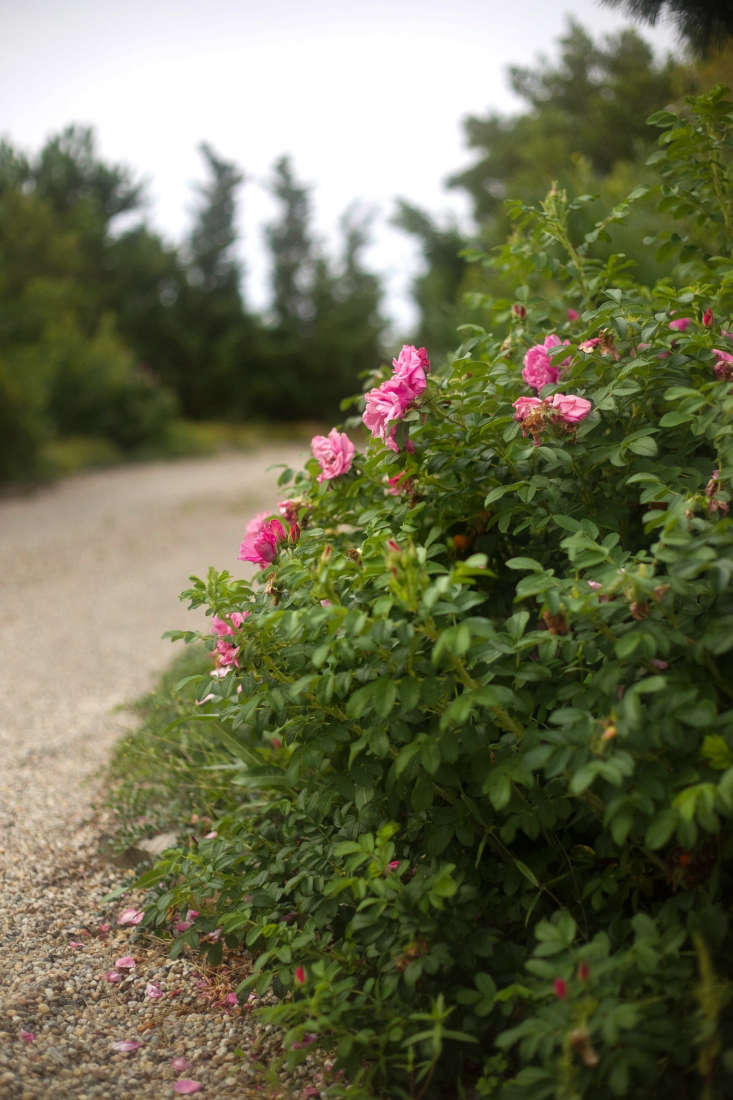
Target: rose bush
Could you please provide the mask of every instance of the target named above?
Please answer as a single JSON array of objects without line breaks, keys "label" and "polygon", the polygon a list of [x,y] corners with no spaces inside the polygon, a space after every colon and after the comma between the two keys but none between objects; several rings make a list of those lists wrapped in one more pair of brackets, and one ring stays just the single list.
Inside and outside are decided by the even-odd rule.
[{"label": "rose bush", "polygon": [[[409,1097],[488,1096],[511,1100],[668,1096],[672,1100],[733,1096],[733,876],[733,592],[733,523],[728,515],[733,469],[732,377],[733,207],[729,161],[733,108],[721,90],[691,104],[684,117],[662,114],[659,193],[678,229],[663,243],[671,277],[652,289],[635,284],[620,256],[593,259],[595,241],[630,208],[625,202],[579,242],[571,232],[576,201],[554,189],[539,208],[514,207],[519,232],[493,261],[516,275],[517,302],[486,302],[487,328],[468,327],[453,361],[428,373],[425,350],[407,347],[363,399],[370,444],[330,477],[345,452],[318,442],[304,470],[282,472],[285,523],[259,515],[247,531],[240,556],[263,567],[252,582],[212,570],[184,595],[216,616],[211,644],[237,648],[204,684],[207,711],[226,734],[218,767],[229,775],[229,804],[211,832],[163,855],[147,876],[146,925],[170,927],[171,912],[200,914],[172,948],[203,947],[215,962],[229,945],[250,950],[254,968],[239,992],[276,990],[280,1003],[263,1010],[284,1028],[291,1061],[317,1046],[336,1053],[331,1095]],[[528,358],[546,374],[527,378]]]}]

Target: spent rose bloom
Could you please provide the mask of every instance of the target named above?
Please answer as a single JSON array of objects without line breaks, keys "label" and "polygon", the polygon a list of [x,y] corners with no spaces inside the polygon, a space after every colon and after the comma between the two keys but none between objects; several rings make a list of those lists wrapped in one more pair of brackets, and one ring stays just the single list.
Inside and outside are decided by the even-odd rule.
[{"label": "spent rose bloom", "polygon": [[[255,516],[247,526],[238,556],[238,560],[253,562],[263,568],[270,564],[276,557],[278,544],[288,538],[285,528],[277,518],[269,518],[270,513],[264,512]],[[294,524],[290,529],[290,538],[296,540],[298,533],[298,527]]]},{"label": "spent rose bloom", "polygon": [[573,424],[578,423],[584,419],[590,411],[592,406],[590,401],[573,394],[566,395],[557,393],[552,396],[549,405],[558,412],[561,420],[566,423]]},{"label": "spent rose bloom", "polygon": [[541,406],[542,402],[539,398],[533,397],[520,397],[512,404],[515,411],[514,419],[521,422],[534,410]]},{"label": "spent rose bloom", "polygon": [[733,355],[720,349],[714,348],[713,351],[717,358],[713,368],[716,377],[721,380],[729,380],[733,379]]},{"label": "spent rose bloom", "polygon": [[338,432],[334,427],[327,436],[315,435],[311,441],[312,453],[319,463],[322,471],[317,478],[319,483],[347,473],[351,466],[355,450],[354,445],[347,434]]}]

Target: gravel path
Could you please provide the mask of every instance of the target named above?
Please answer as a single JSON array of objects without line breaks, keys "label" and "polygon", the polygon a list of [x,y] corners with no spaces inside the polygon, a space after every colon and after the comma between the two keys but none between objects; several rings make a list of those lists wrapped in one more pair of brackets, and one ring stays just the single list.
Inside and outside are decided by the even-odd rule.
[{"label": "gravel path", "polygon": [[[266,472],[271,462],[303,463],[304,447],[279,444],[251,454],[132,467],[82,475],[24,497],[0,499],[0,1081],[1,1100],[173,1097],[179,1079],[199,1081],[201,1097],[298,1096],[314,1084],[312,1069],[284,1084],[263,1084],[261,1066],[277,1037],[256,1024],[244,1007],[224,1010],[188,960],[169,961],[163,948],[142,940],[134,927],[115,924],[126,899],[110,907],[101,900],[125,875],[97,855],[98,828],[91,810],[97,774],[132,719],[117,707],[147,691],[175,652],[162,631],[192,625],[193,616],[177,598],[191,573],[202,575],[210,564],[246,575],[236,556],[245,524],[254,512],[275,507],[277,470]],[[105,976],[123,955],[136,958],[135,969],[116,968],[122,980],[110,983]],[[132,1052],[114,1049],[121,1040],[142,1044]],[[162,991],[157,1000],[145,995],[148,982]]]}]

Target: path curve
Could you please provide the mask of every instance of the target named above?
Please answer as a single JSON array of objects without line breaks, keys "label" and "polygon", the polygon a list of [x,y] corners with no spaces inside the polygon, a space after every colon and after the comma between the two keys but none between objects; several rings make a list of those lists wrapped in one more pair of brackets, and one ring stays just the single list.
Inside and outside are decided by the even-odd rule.
[{"label": "path curve", "polygon": [[[163,990],[190,977],[190,963],[171,964],[153,953],[119,984],[108,983],[99,976],[134,944],[134,932],[122,927],[99,933],[101,898],[121,873],[99,864],[90,812],[94,784],[82,782],[98,773],[130,719],[116,708],[148,691],[175,651],[161,636],[166,629],[192,627],[195,618],[177,598],[191,574],[204,575],[210,564],[244,577],[249,568],[236,560],[245,524],[255,512],[276,507],[278,462],[300,466],[306,456],[304,445],[276,444],[251,453],[143,465],[83,474],[25,496],[0,499],[0,955],[0,1033],[0,1095],[14,1099],[172,1097],[176,1074],[169,1062],[177,1054],[193,1061],[185,1075],[201,1080],[204,1097],[244,1096],[250,1062],[231,1053],[242,1041],[243,1018],[202,1013],[193,994],[182,993],[192,1012],[173,1017],[165,996],[154,1002],[145,997],[146,976],[154,975]],[[134,1053],[115,1052],[112,1038],[145,1040]]]}]

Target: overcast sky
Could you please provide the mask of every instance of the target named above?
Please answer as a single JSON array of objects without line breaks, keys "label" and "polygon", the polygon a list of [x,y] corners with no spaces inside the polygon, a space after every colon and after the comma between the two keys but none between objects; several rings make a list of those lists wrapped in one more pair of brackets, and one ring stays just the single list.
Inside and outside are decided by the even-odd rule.
[{"label": "overcast sky", "polygon": [[[93,126],[103,158],[128,165],[149,182],[149,221],[170,240],[179,241],[189,227],[193,183],[204,178],[197,143],[206,139],[222,157],[237,161],[249,181],[241,195],[242,248],[248,270],[246,292],[253,305],[263,303],[267,279],[260,227],[273,213],[262,184],[279,154],[291,153],[298,178],[312,185],[318,228],[326,237],[347,205],[357,198],[378,208],[369,262],[388,276],[389,312],[405,318],[404,289],[416,262],[410,240],[388,228],[393,198],[398,194],[434,212],[467,213],[462,195],[442,189],[443,178],[469,162],[459,121],[467,114],[519,109],[508,88],[505,69],[511,64],[530,65],[541,52],[551,57],[570,13],[596,36],[628,26],[629,20],[591,0],[327,0],[0,0],[0,134],[28,152],[37,151],[47,136],[74,122]],[[638,27],[660,55],[676,46],[670,26]]]}]

